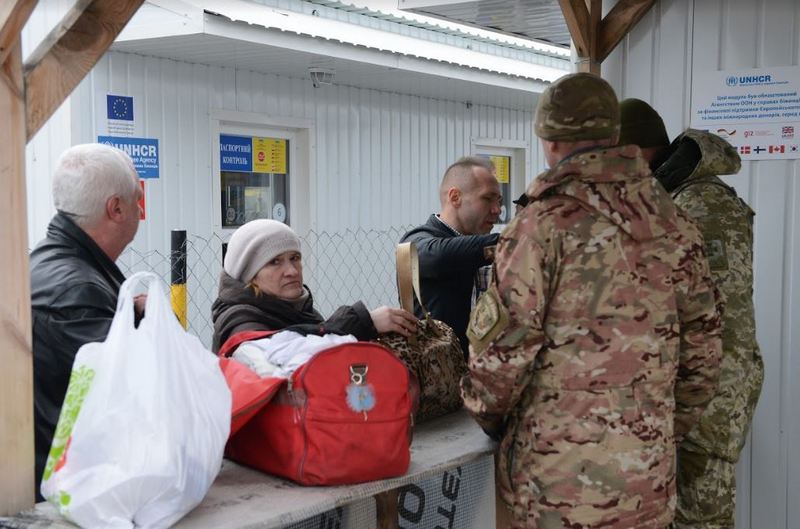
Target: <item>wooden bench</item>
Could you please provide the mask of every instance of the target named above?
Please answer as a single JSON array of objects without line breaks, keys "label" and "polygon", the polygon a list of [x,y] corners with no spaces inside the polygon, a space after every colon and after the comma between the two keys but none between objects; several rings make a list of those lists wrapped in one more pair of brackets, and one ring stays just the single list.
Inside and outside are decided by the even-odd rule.
[{"label": "wooden bench", "polygon": [[[378,529],[398,528],[398,490],[405,486],[419,482],[483,459],[491,461],[494,444],[465,412],[460,411],[417,427],[412,445],[411,465],[407,473],[401,477],[349,486],[325,487],[304,487],[242,466],[226,460],[219,475],[202,503],[174,526],[211,529],[278,528],[363,500],[375,497]],[[75,528],[59,515],[53,506],[45,502],[12,518],[0,518],[0,528],[17,529],[37,529],[45,527],[60,529]],[[486,493],[491,498],[486,508],[494,509],[492,489]],[[492,511],[486,516],[493,521],[495,515]]]}]

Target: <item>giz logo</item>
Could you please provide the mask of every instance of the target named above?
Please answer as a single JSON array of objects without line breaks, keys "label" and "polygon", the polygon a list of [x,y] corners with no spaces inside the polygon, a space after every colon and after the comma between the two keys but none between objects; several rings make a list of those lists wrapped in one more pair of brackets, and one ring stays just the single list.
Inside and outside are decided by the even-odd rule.
[{"label": "giz logo", "polygon": [[745,138],[754,136],[753,135],[753,131],[749,130],[748,131],[744,131],[744,136]]}]

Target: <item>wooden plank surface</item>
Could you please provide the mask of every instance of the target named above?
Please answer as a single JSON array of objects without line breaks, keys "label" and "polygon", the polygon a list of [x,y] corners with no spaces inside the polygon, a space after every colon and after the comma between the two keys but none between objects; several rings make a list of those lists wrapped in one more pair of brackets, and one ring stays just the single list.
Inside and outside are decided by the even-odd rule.
[{"label": "wooden plank surface", "polygon": [[0,257],[0,289],[3,299],[0,309],[0,362],[3,372],[0,388],[0,444],[3,452],[0,458],[0,515],[10,514],[33,506],[34,498],[33,379],[31,345],[31,306],[30,302],[25,179],[25,117],[22,78],[21,43],[17,39],[0,70],[0,115],[3,121],[0,131],[0,181],[3,185],[3,191],[0,195],[0,239],[2,246]]},{"label": "wooden plank surface", "polygon": [[601,73],[601,62],[598,58],[598,49],[599,35],[602,16],[602,0],[586,0],[589,11],[589,24],[587,29],[589,52],[587,57],[588,61],[581,62],[579,66],[579,71],[585,71],[599,76]]},{"label": "wooden plank surface", "polygon": [[0,4],[0,65],[4,64],[10,52],[14,49],[14,45],[19,39],[22,29],[36,5],[37,0],[3,0]]},{"label": "wooden plank surface", "polygon": [[[412,447],[411,465],[408,472],[401,477],[349,486],[327,487],[304,487],[239,465],[225,460],[220,474],[201,505],[178,523],[175,528],[243,529],[248,528],[278,528],[366,498],[378,495],[441,473],[482,457],[487,457],[494,451],[494,444],[465,412],[461,411],[419,426],[416,430]],[[41,503],[32,510],[13,518],[0,519],[0,528],[31,529],[50,527],[57,529],[75,528],[60,517],[49,503]]]},{"label": "wooden plank surface", "polygon": [[399,524],[398,515],[398,490],[386,491],[375,496],[377,516],[377,529],[398,529]]},{"label": "wooden plank surface", "polygon": [[590,47],[589,36],[588,32],[590,19],[588,8],[584,0],[559,0],[563,15],[579,57],[588,57]]},{"label": "wooden plank surface", "polygon": [[600,24],[596,58],[598,62],[604,61],[613,50],[639,21],[651,8],[656,0],[619,0],[605,17]]}]

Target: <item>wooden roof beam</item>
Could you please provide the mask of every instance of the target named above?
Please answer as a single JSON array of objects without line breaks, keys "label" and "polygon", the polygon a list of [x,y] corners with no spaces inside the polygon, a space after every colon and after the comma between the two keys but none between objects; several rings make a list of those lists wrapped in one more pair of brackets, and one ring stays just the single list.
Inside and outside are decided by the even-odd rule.
[{"label": "wooden roof beam", "polygon": [[78,0],[71,10],[35,51],[25,65],[26,111],[27,140],[29,141],[76,87],[107,50],[144,0]]},{"label": "wooden roof beam", "polygon": [[656,0],[619,0],[611,10],[603,19],[600,24],[597,57],[598,62],[603,62],[613,50],[639,21],[655,4]]},{"label": "wooden roof beam", "polygon": [[586,4],[584,0],[559,0],[559,2],[573,42],[580,57],[588,57],[590,48],[590,38],[589,33],[590,15]]},{"label": "wooden roof beam", "polygon": [[599,75],[601,64],[635,25],[651,8],[657,0],[619,0],[605,17],[601,17],[602,0],[558,0],[579,58],[578,70]]},{"label": "wooden roof beam", "polygon": [[0,5],[0,65],[4,65],[20,34],[20,33],[37,3],[37,0],[4,0]]}]

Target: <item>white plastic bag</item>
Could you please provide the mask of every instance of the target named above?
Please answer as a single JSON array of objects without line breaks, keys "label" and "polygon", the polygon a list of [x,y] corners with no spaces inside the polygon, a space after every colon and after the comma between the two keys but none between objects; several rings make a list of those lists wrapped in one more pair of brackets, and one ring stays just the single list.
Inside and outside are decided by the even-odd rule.
[{"label": "white plastic bag", "polygon": [[[87,344],[80,348],[74,363],[68,389],[43,477],[41,493],[69,519],[82,527],[147,528],[167,528],[201,502],[219,471],[231,420],[231,395],[215,357],[198,340],[183,329],[171,311],[158,277],[150,273],[136,273],[121,286],[116,314],[105,342]],[[133,291],[136,284],[143,279],[150,281],[145,316],[138,328],[134,327]]]}]

